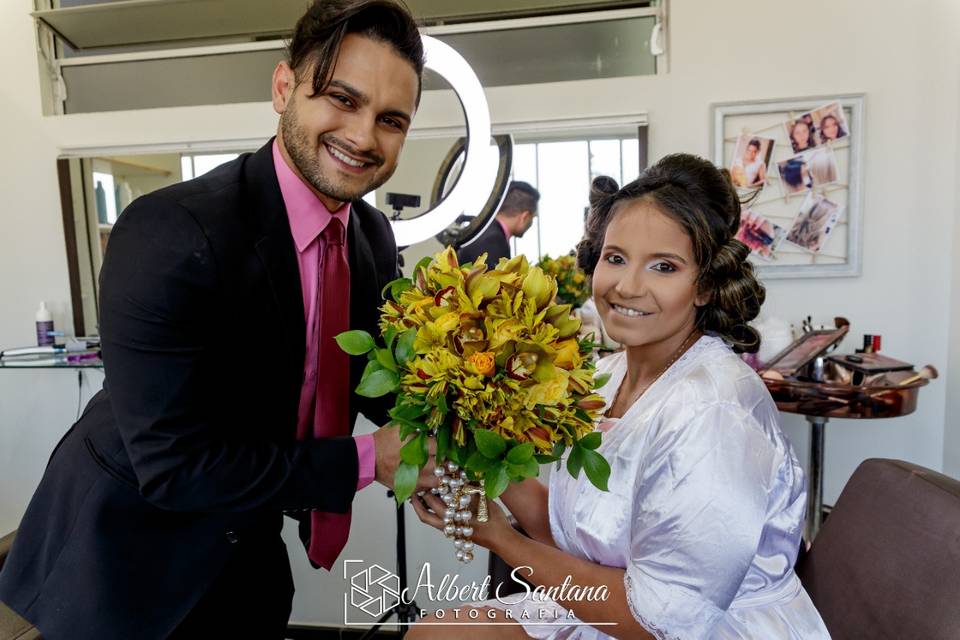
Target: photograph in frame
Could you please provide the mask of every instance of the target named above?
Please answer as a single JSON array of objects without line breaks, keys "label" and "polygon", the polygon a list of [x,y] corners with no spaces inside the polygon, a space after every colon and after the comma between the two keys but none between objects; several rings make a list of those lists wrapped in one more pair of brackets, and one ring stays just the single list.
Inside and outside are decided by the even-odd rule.
[{"label": "photograph in frame", "polygon": [[812,253],[820,253],[836,225],[843,207],[823,196],[811,192],[804,200],[797,216],[786,237],[787,241]]},{"label": "photograph in frame", "polygon": [[729,168],[733,184],[737,187],[743,189],[761,189],[767,181],[767,172],[775,144],[776,139],[745,133],[738,138],[733,159]]},{"label": "photograph in frame", "polygon": [[814,187],[820,188],[830,185],[838,183],[840,174],[836,154],[830,145],[817,148],[805,154],[806,165],[810,179]]},{"label": "photograph in frame", "polygon": [[850,129],[843,110],[838,102],[832,102],[811,112],[813,123],[817,133],[818,144],[827,144],[846,138],[850,135]]},{"label": "photograph in frame", "polygon": [[787,234],[786,230],[750,209],[744,209],[741,213],[741,221],[736,238],[749,247],[755,255],[766,261],[772,260],[778,247]]},{"label": "photograph in frame", "polygon": [[813,116],[810,111],[799,116],[784,123],[784,129],[786,133],[786,138],[795,154],[811,150],[817,146],[819,142]]},{"label": "photograph in frame", "polygon": [[813,185],[808,163],[808,154],[799,154],[777,163],[777,168],[780,178],[781,188],[785,196],[793,195],[799,193],[812,189]]}]

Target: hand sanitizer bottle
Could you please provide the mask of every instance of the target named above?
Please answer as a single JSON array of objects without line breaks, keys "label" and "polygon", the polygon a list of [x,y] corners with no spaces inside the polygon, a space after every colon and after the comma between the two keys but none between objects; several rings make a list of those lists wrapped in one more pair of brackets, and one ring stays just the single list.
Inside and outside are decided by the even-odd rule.
[{"label": "hand sanitizer bottle", "polygon": [[54,325],[52,315],[46,306],[45,302],[41,302],[40,307],[36,314],[36,324],[37,342],[38,346],[42,346],[53,345],[55,340],[51,334],[54,330]]}]

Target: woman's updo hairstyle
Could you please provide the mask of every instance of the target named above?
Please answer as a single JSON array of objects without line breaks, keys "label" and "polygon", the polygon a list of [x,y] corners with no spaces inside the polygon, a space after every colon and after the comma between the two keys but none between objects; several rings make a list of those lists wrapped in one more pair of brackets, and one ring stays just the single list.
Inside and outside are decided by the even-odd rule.
[{"label": "woman's updo hairstyle", "polygon": [[741,201],[727,171],[719,169],[705,159],[689,154],[673,154],[665,157],[642,173],[638,179],[620,188],[612,178],[601,176],[593,180],[590,197],[591,208],[584,237],[577,247],[578,265],[588,274],[592,274],[599,260],[608,223],[626,202],[646,200],[681,226],[690,238],[698,268],[698,287],[701,292],[709,294],[709,301],[697,310],[696,324],[701,331],[719,336],[732,345],[735,351],[755,353],[760,345],[759,333],[747,324],[757,316],[765,299],[765,290],[755,276],[753,266],[747,259],[751,249],[735,238],[740,224]]}]

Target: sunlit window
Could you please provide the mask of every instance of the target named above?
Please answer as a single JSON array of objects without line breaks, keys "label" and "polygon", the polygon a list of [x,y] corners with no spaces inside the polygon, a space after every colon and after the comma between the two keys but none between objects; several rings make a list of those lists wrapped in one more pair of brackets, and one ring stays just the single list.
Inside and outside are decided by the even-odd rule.
[{"label": "sunlit window", "polygon": [[98,172],[94,171],[93,176],[94,191],[98,221],[102,225],[115,223],[118,215],[116,189],[113,174]]},{"label": "sunlit window", "polygon": [[203,175],[220,165],[238,158],[239,154],[234,153],[232,154],[217,154],[185,155],[181,156],[181,166],[182,180],[189,180]]},{"label": "sunlit window", "polygon": [[558,256],[571,252],[582,237],[586,214],[588,210],[590,181],[598,175],[608,175],[622,185],[637,178],[639,174],[639,144],[637,138],[605,139],[523,143],[515,145],[511,179],[528,182],[540,191],[539,213],[532,227],[522,237],[512,239],[514,255],[522,252],[534,263],[543,255]]}]

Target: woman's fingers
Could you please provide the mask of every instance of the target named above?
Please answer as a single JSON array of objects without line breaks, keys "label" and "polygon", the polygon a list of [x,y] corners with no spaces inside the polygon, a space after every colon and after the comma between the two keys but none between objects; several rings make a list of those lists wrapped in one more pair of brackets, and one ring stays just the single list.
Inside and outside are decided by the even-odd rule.
[{"label": "woman's fingers", "polygon": [[430,526],[438,529],[442,529],[444,525],[442,518],[436,514],[428,510],[427,505],[423,502],[423,498],[415,496],[411,499],[411,503],[420,520]]},{"label": "woman's fingers", "polygon": [[442,517],[442,515],[446,509],[446,504],[437,496],[428,492],[421,497],[426,506],[439,516]]}]

